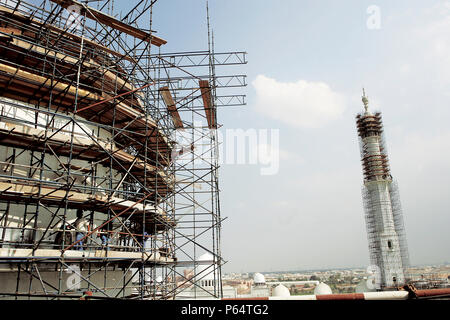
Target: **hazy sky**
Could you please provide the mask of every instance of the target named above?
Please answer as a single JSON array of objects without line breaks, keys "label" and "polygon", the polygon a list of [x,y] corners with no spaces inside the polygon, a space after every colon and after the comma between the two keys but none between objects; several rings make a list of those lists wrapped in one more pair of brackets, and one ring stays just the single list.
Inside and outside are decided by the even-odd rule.
[{"label": "hazy sky", "polygon": [[[450,1],[397,0],[374,1],[350,0],[346,1],[318,0],[214,0],[209,2],[216,43],[216,51],[247,51],[249,64],[233,71],[248,74],[248,106],[240,108],[221,109],[219,115],[225,128],[280,129],[281,160],[279,174],[263,177],[257,165],[224,165],[221,170],[221,194],[222,214],[229,217],[223,228],[223,256],[228,261],[224,271],[262,271],[355,266],[367,266],[369,262],[361,195],[362,176],[355,122],[355,114],[362,110],[361,87],[365,87],[370,100],[371,109],[382,110],[392,173],[399,185],[412,264],[439,263],[450,260],[450,182]],[[165,50],[171,52],[207,49],[204,0],[161,0],[155,5],[153,27],[162,38],[169,40]],[[374,29],[373,11],[366,12],[371,5],[378,5],[380,26]]]}]

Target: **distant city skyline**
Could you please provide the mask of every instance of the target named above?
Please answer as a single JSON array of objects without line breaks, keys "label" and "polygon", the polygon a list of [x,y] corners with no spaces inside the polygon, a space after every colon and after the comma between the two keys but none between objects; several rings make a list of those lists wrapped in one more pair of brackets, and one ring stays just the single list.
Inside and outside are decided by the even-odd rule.
[{"label": "distant city skyline", "polygon": [[[337,270],[337,271],[348,270],[366,270],[368,265],[362,265],[360,266],[337,267],[335,268],[332,267],[328,268],[308,269],[276,270],[261,270],[241,271],[243,272],[235,271],[226,272],[223,274],[231,274],[236,273],[240,274],[245,273],[251,274],[258,273],[266,274],[273,273],[296,273],[301,272],[305,273],[318,272],[323,272]],[[450,266],[450,262],[446,261],[441,263],[431,264],[422,264],[412,265],[408,268],[436,267],[439,266]]]},{"label": "distant city skyline", "polygon": [[[329,268],[317,269],[309,269],[301,270],[303,269],[295,270],[272,270],[268,271],[260,270],[253,271],[233,272],[225,272],[223,275],[228,276],[232,274],[247,274],[251,275],[256,273],[260,273],[265,275],[268,274],[287,274],[306,273],[304,274],[315,273],[327,272],[336,271],[344,271],[357,270],[367,272],[367,266],[354,266],[352,267]],[[430,264],[416,265],[412,265],[406,269],[430,268],[428,267],[435,268],[443,267],[446,268],[450,268],[450,262],[442,262],[444,263]]]}]

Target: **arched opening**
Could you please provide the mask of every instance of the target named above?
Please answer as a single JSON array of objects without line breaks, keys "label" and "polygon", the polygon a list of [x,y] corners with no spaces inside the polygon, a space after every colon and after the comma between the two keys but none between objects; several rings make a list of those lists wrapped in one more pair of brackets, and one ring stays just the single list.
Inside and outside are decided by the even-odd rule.
[{"label": "arched opening", "polygon": [[388,247],[391,251],[393,249],[393,245],[391,240],[388,240]]}]

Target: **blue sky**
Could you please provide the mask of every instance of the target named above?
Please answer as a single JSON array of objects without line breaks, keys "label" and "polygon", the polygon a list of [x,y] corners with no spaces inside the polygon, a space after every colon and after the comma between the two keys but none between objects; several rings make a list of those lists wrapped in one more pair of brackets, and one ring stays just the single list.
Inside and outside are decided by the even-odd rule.
[{"label": "blue sky", "polygon": [[[224,271],[261,271],[356,266],[367,266],[369,262],[361,195],[362,176],[354,117],[362,108],[361,89],[365,85],[373,109],[382,110],[393,177],[398,179],[412,264],[438,263],[450,260],[450,241],[449,224],[450,130],[448,124],[450,113],[450,1],[362,1],[218,0],[210,2],[210,13],[216,41],[216,51],[247,51],[249,64],[230,71],[248,74],[248,106],[241,108],[222,109],[219,114],[225,128],[279,129],[282,154],[279,173],[272,176],[260,176],[260,167],[247,165],[224,165],[221,172],[222,214],[229,217],[223,229],[223,254],[228,262]],[[205,0],[161,0],[155,5],[153,27],[168,43],[163,50],[169,52],[207,49]],[[373,30],[367,28],[368,8],[371,4],[380,8],[380,28]],[[285,93],[269,105],[266,93],[269,83],[275,83]],[[318,94],[307,99],[300,95],[302,85],[307,92],[317,90]]]}]

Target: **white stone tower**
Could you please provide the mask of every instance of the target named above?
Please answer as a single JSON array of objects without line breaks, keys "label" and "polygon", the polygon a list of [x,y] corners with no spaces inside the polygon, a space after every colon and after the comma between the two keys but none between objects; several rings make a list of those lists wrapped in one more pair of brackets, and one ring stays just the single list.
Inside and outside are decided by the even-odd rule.
[{"label": "white stone tower", "polygon": [[397,187],[391,176],[388,157],[383,132],[383,126],[380,112],[372,114],[369,110],[369,102],[363,90],[364,112],[357,115],[356,120],[360,144],[364,180],[363,193],[363,198],[371,264],[378,267],[379,272],[375,286],[380,289],[402,285],[406,282],[404,269],[409,263],[409,258],[404,228],[403,217]]}]

